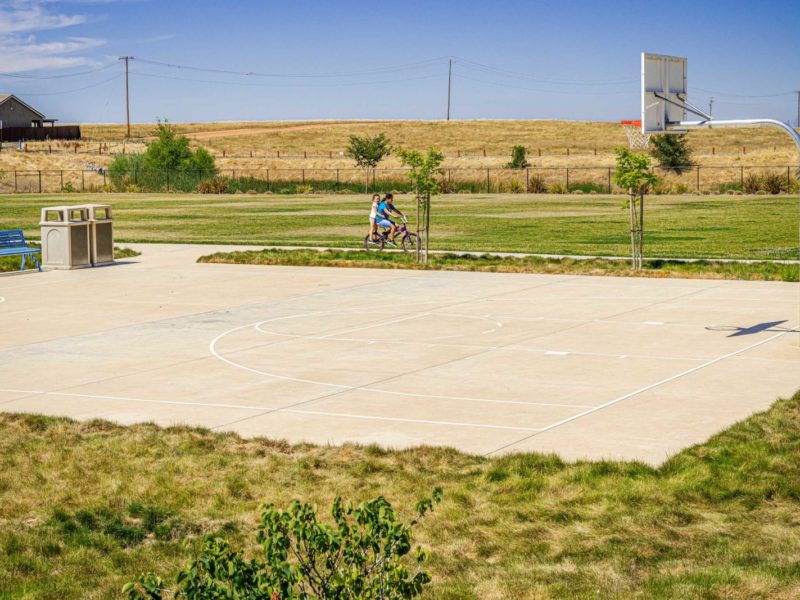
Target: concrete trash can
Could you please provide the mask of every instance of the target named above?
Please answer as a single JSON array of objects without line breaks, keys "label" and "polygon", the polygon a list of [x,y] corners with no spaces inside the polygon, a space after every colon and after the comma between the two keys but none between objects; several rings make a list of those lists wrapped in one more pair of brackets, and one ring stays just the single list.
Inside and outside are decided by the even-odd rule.
[{"label": "concrete trash can", "polygon": [[75,207],[88,210],[89,230],[90,259],[92,266],[100,266],[112,264],[114,260],[113,221],[111,205],[105,204],[88,204]]},{"label": "concrete trash can", "polygon": [[90,241],[90,227],[87,209],[73,206],[58,206],[42,208],[40,221],[42,250],[42,266],[53,269],[70,269],[87,267],[91,266]]}]

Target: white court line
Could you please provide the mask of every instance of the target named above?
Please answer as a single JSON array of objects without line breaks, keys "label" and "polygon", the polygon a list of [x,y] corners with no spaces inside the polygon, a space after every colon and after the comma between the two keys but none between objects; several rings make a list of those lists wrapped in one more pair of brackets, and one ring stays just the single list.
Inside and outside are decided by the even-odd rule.
[{"label": "white court line", "polygon": [[[784,331],[746,347],[721,356],[662,380],[641,388],[598,406],[559,421],[543,428],[534,435],[546,432],[623,401],[691,374],[734,356],[741,354],[778,338],[789,333],[794,333],[800,330],[796,327],[790,330]],[[528,436],[522,439],[487,453],[488,456],[524,442],[534,436]]]},{"label": "white court line", "polygon": [[24,393],[32,395],[59,396],[78,398],[122,401],[138,403],[224,408],[265,411],[264,414],[283,413],[358,419],[423,424],[491,429],[512,430],[535,432],[542,431],[537,428],[444,421],[377,416],[286,408],[273,408],[266,406],[224,404],[220,403],[205,403],[182,401],[154,400],[137,398],[62,392],[53,392],[38,390],[4,389],[0,388],[0,392]]},{"label": "white court line", "polygon": [[7,299],[1,296],[0,297],[0,304],[4,303],[6,300]]},{"label": "white court line", "polygon": [[357,386],[327,382],[283,375],[255,369],[229,359],[218,352],[216,346],[224,337],[241,330],[251,327],[263,332],[258,326],[269,321],[292,317],[278,317],[274,319],[244,325],[233,328],[220,334],[209,343],[209,352],[216,358],[236,368],[256,374],[280,380],[331,387],[345,391],[364,391],[391,395],[424,398],[476,402],[494,404],[503,404],[571,408],[589,408],[589,405],[531,402],[508,400],[501,400],[482,398],[417,393],[383,389],[366,386]]}]

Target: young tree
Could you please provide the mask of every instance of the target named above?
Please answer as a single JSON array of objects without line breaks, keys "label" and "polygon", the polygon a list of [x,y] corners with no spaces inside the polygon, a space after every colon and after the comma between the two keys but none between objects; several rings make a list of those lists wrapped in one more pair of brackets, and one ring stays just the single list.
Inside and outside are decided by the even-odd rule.
[{"label": "young tree", "polygon": [[659,166],[670,169],[680,175],[692,166],[691,156],[692,152],[688,145],[688,141],[685,134],[664,134],[651,137],[653,147],[650,153],[653,158],[658,162]]},{"label": "young tree", "polygon": [[513,169],[523,169],[529,167],[530,165],[526,158],[526,147],[517,145],[512,148],[512,157],[510,162],[506,164],[506,168]]},{"label": "young tree", "polygon": [[615,148],[617,166],[614,172],[614,182],[619,186],[627,190],[628,194],[627,208],[629,209],[632,262],[633,268],[637,270],[643,268],[643,239],[644,217],[644,195],[650,186],[656,183],[657,177],[652,173],[650,160],[648,156],[636,153],[624,148]]},{"label": "young tree", "polygon": [[[318,521],[316,506],[295,501],[284,511],[269,505],[264,508],[256,538],[261,550],[254,558],[246,558],[242,551],[234,550],[226,540],[212,537],[206,538],[201,554],[177,576],[177,591],[165,590],[163,580],[152,574],[146,574],[123,587],[122,592],[130,600],[160,600],[165,596],[189,600],[228,599],[271,600],[279,599],[318,600],[377,599],[393,600],[408,599],[421,594],[424,585],[431,581],[430,575],[420,569],[429,554],[419,546],[414,550],[412,562],[407,559],[412,550],[412,527],[441,500],[441,491],[438,487],[431,497],[416,503],[417,517],[407,525],[401,522],[391,505],[385,498],[379,497],[354,508],[337,497],[332,508],[333,525]],[[416,573],[412,574],[408,563],[417,563]]]},{"label": "young tree", "polygon": [[[440,192],[442,170],[440,166],[445,157],[437,148],[429,148],[426,154],[415,151],[399,149],[398,154],[404,167],[410,167],[408,175],[415,192],[417,209],[417,234],[419,242],[417,249],[417,262],[428,263],[431,199]],[[424,232],[424,252],[422,252],[423,240],[420,232]]]},{"label": "young tree", "polygon": [[346,150],[347,155],[354,159],[358,167],[362,168],[365,172],[366,182],[364,191],[368,193],[370,172],[376,168],[380,161],[391,153],[391,149],[389,139],[382,133],[373,137],[361,137],[353,135],[350,136],[348,146]]}]

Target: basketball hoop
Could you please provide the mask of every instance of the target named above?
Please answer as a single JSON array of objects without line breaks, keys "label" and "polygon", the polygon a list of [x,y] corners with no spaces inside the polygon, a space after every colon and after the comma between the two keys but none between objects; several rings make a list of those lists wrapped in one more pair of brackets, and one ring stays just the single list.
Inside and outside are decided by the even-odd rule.
[{"label": "basketball hoop", "polygon": [[647,149],[650,140],[651,134],[642,132],[642,124],[640,120],[624,120],[620,122],[628,139],[630,149]]}]

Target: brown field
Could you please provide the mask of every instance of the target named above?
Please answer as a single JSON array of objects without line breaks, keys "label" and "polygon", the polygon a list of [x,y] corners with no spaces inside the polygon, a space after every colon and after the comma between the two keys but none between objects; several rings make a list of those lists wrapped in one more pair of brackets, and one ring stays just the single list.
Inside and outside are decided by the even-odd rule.
[{"label": "brown field", "polygon": [[[316,169],[353,169],[353,161],[343,154],[349,136],[385,133],[395,146],[421,149],[436,145],[447,157],[444,167],[463,170],[450,176],[479,181],[486,176],[477,169],[501,168],[507,163],[514,145],[526,145],[531,166],[547,181],[562,181],[565,169],[595,168],[573,173],[573,181],[582,180],[603,184],[607,181],[606,168],[614,165],[613,148],[628,145],[622,128],[615,122],[480,120],[475,121],[320,121],[298,122],[188,123],[174,125],[177,131],[190,137],[193,145],[205,147],[216,156],[218,167],[227,175],[264,176],[254,171],[266,169],[306,169],[305,177],[323,179],[333,177],[330,173],[310,171]],[[102,186],[102,178],[91,172],[83,176],[92,183],[81,183],[81,173],[62,174],[58,171],[91,169],[92,165],[107,166],[115,152],[141,152],[155,132],[155,124],[132,125],[133,140],[124,140],[125,127],[121,125],[82,125],[83,142],[30,142],[26,153],[17,152],[12,144],[6,144],[0,155],[0,171],[48,170],[46,189],[52,190],[62,178],[80,189],[92,190]],[[778,167],[798,164],[793,143],[781,132],[761,128],[694,131],[688,134],[696,163],[704,168],[702,189],[740,180],[740,167],[768,166]],[[666,178],[667,185],[684,184],[693,190],[697,188],[693,174]],[[398,160],[391,156],[380,165],[385,168],[399,168]],[[298,173],[272,173],[274,178],[301,179]],[[38,182],[30,180],[22,187],[31,191],[38,189]],[[497,174],[500,179],[510,179],[513,174]],[[9,173],[4,181],[10,185]],[[24,177],[38,177],[32,173]]]}]

